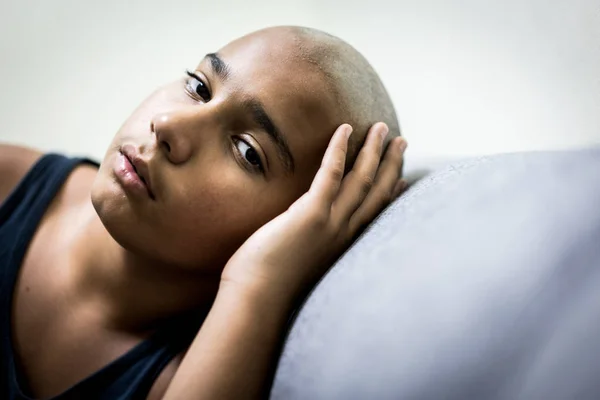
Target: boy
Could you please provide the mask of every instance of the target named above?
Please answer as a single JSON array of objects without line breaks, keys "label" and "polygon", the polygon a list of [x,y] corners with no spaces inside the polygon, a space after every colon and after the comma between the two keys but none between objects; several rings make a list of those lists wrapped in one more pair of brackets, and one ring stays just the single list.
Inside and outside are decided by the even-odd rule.
[{"label": "boy", "polygon": [[117,133],[99,169],[88,160],[76,160],[9,146],[0,147],[0,260],[4,314],[0,398],[97,398],[200,399],[253,398],[265,396],[279,344],[294,306],[359,233],[404,187],[400,175],[405,141],[401,139],[393,107],[377,75],[363,57],[341,40],[308,28],[279,27],[259,31],[232,42],[216,53],[207,55],[195,71],[189,71],[184,78],[158,89],[134,112]]}]

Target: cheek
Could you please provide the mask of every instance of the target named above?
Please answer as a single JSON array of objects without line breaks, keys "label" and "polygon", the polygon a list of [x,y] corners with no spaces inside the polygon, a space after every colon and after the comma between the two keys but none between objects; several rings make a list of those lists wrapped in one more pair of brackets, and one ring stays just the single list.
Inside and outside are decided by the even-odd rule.
[{"label": "cheek", "polygon": [[170,251],[181,255],[186,254],[189,259],[209,263],[224,263],[252,233],[270,219],[274,208],[272,202],[267,200],[273,196],[264,196],[264,186],[257,185],[237,171],[231,166],[203,171],[202,179],[191,179],[174,187],[172,193],[161,212],[160,231],[162,244],[169,242]]},{"label": "cheek", "polygon": [[232,176],[221,173],[213,175],[211,179],[200,180],[187,185],[181,185],[176,191],[176,195],[168,205],[168,214],[173,222],[177,221],[177,226],[188,226],[191,230],[196,229],[200,234],[220,232],[222,236],[238,236],[255,227],[264,217],[265,206],[260,191]]}]

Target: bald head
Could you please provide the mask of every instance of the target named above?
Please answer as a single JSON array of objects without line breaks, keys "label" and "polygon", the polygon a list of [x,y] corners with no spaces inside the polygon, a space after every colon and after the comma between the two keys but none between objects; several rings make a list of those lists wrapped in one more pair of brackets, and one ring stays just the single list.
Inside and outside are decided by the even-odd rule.
[{"label": "bald head", "polygon": [[354,130],[348,153],[347,170],[351,167],[370,127],[377,122],[385,122],[390,129],[384,147],[392,139],[400,135],[400,127],[393,104],[379,76],[367,60],[353,47],[339,38],[318,30],[310,28],[290,26],[291,27],[277,27],[268,29],[281,30],[291,34],[299,51],[299,56],[305,61],[312,64],[321,71],[326,78],[330,89],[335,95],[343,120],[353,126]]},{"label": "bald head", "polygon": [[[270,92],[270,98],[276,98],[274,91],[278,92],[277,105],[282,108],[288,120],[293,121],[294,127],[287,131],[308,132],[315,133],[315,146],[310,151],[321,158],[334,129],[343,123],[349,123],[354,129],[350,139],[346,164],[346,173],[351,169],[369,130],[376,122],[385,122],[390,131],[384,142],[385,148],[394,137],[400,136],[400,128],[392,102],[380,78],[368,61],[353,47],[339,38],[315,29],[295,26],[277,26],[253,32],[230,43],[218,52],[231,59],[238,57],[234,63],[241,69],[256,76],[267,77],[275,87],[268,90],[260,89],[264,96]],[[282,97],[278,90],[283,88],[288,92]],[[312,158],[312,154],[302,156]]]}]

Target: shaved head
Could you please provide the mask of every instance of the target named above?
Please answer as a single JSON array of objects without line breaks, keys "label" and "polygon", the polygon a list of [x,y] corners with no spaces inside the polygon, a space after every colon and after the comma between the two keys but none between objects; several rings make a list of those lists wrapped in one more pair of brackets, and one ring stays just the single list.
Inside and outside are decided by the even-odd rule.
[{"label": "shaved head", "polygon": [[353,47],[339,38],[319,30],[311,28],[292,26],[267,28],[291,33],[299,51],[299,56],[303,61],[311,63],[323,73],[327,80],[330,89],[334,94],[339,106],[341,117],[355,129],[349,144],[346,172],[351,168],[364,141],[368,130],[372,125],[378,122],[384,122],[388,125],[389,131],[384,147],[394,138],[401,135],[399,123],[392,101],[379,76],[364,56]]},{"label": "shaved head", "polygon": [[[195,68],[176,80],[160,87],[141,103],[120,128],[106,153],[92,191],[92,202],[105,227],[121,246],[165,265],[218,275],[231,256],[253,232],[283,212],[310,188],[334,132],[344,122],[355,128],[348,146],[346,171],[351,170],[369,129],[377,122],[384,122],[390,128],[384,146],[401,133],[390,98],[376,72],[361,54],[346,42],[318,30],[299,27],[274,27],[251,33],[230,42],[216,51],[203,57]],[[125,148],[134,149],[145,161],[154,200],[145,192],[131,198],[115,173],[122,170]]]}]

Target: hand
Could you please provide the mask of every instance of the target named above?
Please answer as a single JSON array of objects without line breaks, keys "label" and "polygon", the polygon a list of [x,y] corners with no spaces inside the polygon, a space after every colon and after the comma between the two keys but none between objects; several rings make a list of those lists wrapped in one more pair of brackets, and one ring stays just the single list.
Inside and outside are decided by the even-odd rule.
[{"label": "hand", "polygon": [[383,137],[387,132],[386,124],[376,124],[371,129],[352,170],[344,177],[345,162],[351,126],[343,125],[336,130],[327,149],[320,167],[309,190],[286,211],[256,231],[238,250],[228,262],[222,274],[219,291],[208,315],[182,361],[165,394],[164,399],[213,399],[264,398],[267,394],[269,377],[292,308],[306,290],[311,288],[340,254],[348,247],[359,232],[393,199],[402,191],[403,183],[399,178],[405,142],[400,137],[391,141],[384,156],[381,160]]},{"label": "hand", "polygon": [[405,182],[400,179],[401,167],[406,141],[400,137],[392,139],[382,159],[383,141],[389,129],[383,122],[373,125],[351,171],[343,178],[348,142],[352,129],[348,124],[341,125],[334,134],[325,153],[322,163],[307,193],[294,202],[287,211],[272,220],[255,232],[237,251],[228,262],[222,274],[221,284],[258,293],[275,294],[279,299],[293,301],[306,290],[311,288],[337,258],[343,253],[356,237],[405,187]]}]

